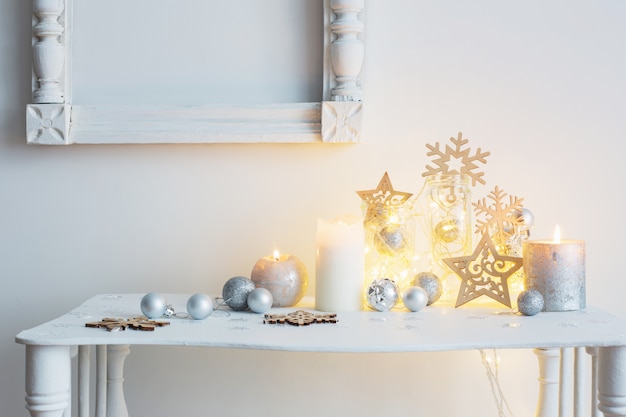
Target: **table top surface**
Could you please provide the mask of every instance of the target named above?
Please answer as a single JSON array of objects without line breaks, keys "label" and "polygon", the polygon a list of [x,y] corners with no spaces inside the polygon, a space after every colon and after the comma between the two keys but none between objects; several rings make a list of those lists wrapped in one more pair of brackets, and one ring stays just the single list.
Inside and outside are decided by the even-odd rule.
[{"label": "table top surface", "polygon": [[[99,321],[105,318],[129,318],[141,316],[140,303],[143,294],[107,294],[95,296],[68,313],[51,321],[20,333],[16,337],[16,342],[28,345],[170,345],[315,352],[405,352],[489,349],[572,347],[576,346],[595,347],[626,345],[626,322],[593,307],[571,312],[542,312],[535,316],[524,316],[502,306],[457,307],[432,305],[416,313],[405,310],[382,312],[369,311],[337,313],[338,323],[321,323],[304,326],[294,326],[287,324],[263,324],[263,314],[230,311],[227,307],[221,308],[204,320],[173,317],[159,320],[169,321],[170,325],[157,328],[153,331],[126,330],[110,332],[104,329],[85,327],[86,323]],[[189,294],[163,294],[177,312],[184,312]],[[310,299],[290,308],[273,308],[269,314],[284,314],[300,309],[317,314]]]}]

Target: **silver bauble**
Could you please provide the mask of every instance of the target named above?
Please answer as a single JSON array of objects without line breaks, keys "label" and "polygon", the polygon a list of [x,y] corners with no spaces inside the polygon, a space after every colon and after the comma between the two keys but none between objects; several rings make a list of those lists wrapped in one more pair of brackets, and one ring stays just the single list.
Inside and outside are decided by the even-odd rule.
[{"label": "silver bauble", "polygon": [[408,288],[403,295],[403,302],[406,308],[414,312],[418,312],[426,306],[429,298],[427,292],[422,288],[417,286],[413,286]]},{"label": "silver bauble", "polygon": [[442,294],[443,290],[442,283],[438,276],[431,272],[422,272],[417,274],[412,283],[413,286],[417,286],[423,288],[426,292],[428,296],[428,301],[427,305],[430,305],[438,301]]},{"label": "silver bauble", "polygon": [[379,253],[389,255],[393,255],[404,250],[407,247],[408,243],[402,226],[398,225],[387,225],[378,231],[374,237],[374,243]]},{"label": "silver bauble", "polygon": [[272,306],[273,302],[273,298],[272,294],[268,289],[264,288],[256,288],[250,292],[247,298],[247,304],[251,311],[261,314],[267,312]]},{"label": "silver bauble", "polygon": [[247,300],[249,293],[255,289],[255,285],[253,281],[248,278],[240,276],[236,276],[229,279],[222,288],[222,295],[225,304],[235,311],[243,311],[248,307]]},{"label": "silver bauble", "polygon": [[527,316],[533,316],[537,314],[543,310],[544,306],[544,299],[542,294],[538,290],[534,289],[529,289],[521,292],[518,297],[517,302],[518,306],[518,310],[523,314]]},{"label": "silver bauble", "polygon": [[201,293],[198,293],[191,296],[188,300],[186,306],[187,311],[192,318],[198,320],[202,320],[208,317],[213,312],[214,308],[214,303],[212,298],[205,294]]},{"label": "silver bauble", "polygon": [[385,278],[383,279],[374,280],[370,285],[367,292],[367,303],[370,308],[380,311],[388,311],[396,305],[399,299],[398,289],[394,281],[390,279]]},{"label": "silver bauble", "polygon": [[143,315],[149,319],[154,319],[162,317],[165,313],[167,308],[167,303],[166,299],[163,295],[153,292],[147,294],[143,296],[141,301],[140,306]]},{"label": "silver bauble", "polygon": [[528,209],[526,208],[522,208],[520,209],[516,209],[512,214],[512,215],[516,220],[521,218],[522,224],[528,227],[532,227],[534,223],[534,216],[532,212]]}]

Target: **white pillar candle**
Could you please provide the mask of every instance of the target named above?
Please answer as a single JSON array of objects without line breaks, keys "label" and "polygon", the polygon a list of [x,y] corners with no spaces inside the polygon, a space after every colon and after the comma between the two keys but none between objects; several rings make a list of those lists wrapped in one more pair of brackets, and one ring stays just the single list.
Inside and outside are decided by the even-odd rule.
[{"label": "white pillar candle", "polygon": [[525,289],[537,289],[544,296],[544,311],[567,311],[584,309],[586,305],[585,264],[585,245],[583,240],[561,240],[557,225],[554,241],[545,240],[527,241],[523,243],[523,258]]},{"label": "white pillar candle", "polygon": [[316,274],[315,309],[322,311],[358,311],[363,309],[364,261],[364,233],[362,219],[358,217],[343,217],[330,222],[320,219],[318,221],[316,244]]}]

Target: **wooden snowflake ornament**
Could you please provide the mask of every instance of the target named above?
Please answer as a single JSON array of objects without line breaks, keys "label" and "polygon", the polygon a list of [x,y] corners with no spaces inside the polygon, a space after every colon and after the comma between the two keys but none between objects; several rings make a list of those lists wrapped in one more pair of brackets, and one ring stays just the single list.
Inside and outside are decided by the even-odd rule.
[{"label": "wooden snowflake ornament", "polygon": [[472,255],[447,258],[442,259],[461,280],[461,284],[455,306],[458,307],[483,295],[487,296],[501,303],[510,308],[511,306],[508,284],[508,278],[522,267],[523,258],[500,255],[488,233],[484,233],[479,243],[476,247]]},{"label": "wooden snowflake ornament", "polygon": [[[477,221],[476,232],[481,234],[490,233],[495,244],[501,247],[506,246],[508,242],[515,232],[515,226],[521,226],[525,224],[525,219],[518,215],[523,208],[523,199],[508,194],[496,186],[494,190],[486,197],[472,204],[474,208]],[[508,202],[506,201],[508,196]]]},{"label": "wooden snowflake ornament", "polygon": [[98,322],[94,322],[86,323],[86,327],[99,328],[104,328],[109,331],[116,331],[125,330],[128,328],[135,330],[150,331],[154,331],[155,327],[169,326],[170,322],[150,320],[145,317],[144,316],[126,319],[116,318],[105,318]]},{"label": "wooden snowflake ornament", "polygon": [[478,182],[484,185],[483,172],[476,171],[479,167],[476,163],[486,164],[486,157],[490,155],[490,152],[482,152],[480,147],[470,156],[470,148],[465,146],[470,140],[461,138],[463,133],[459,132],[457,138],[451,137],[450,140],[454,147],[446,144],[445,151],[440,148],[439,141],[434,145],[426,144],[428,151],[427,156],[434,156],[433,165],[426,165],[427,171],[422,174],[423,177],[439,174],[446,176],[464,174],[468,175],[471,179],[473,187]]},{"label": "wooden snowflake ornament", "polygon": [[285,324],[285,323],[296,326],[304,326],[316,323],[337,323],[338,321],[336,313],[319,314],[315,314],[301,310],[299,310],[286,314],[265,314],[265,317],[263,321],[264,324]]}]

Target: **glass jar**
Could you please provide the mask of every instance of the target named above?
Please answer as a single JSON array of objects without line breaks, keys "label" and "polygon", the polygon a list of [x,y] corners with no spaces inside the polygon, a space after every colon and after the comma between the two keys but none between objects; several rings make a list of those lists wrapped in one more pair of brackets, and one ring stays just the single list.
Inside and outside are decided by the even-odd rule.
[{"label": "glass jar", "polygon": [[430,250],[433,271],[441,280],[443,288],[442,300],[455,300],[461,283],[459,279],[442,260],[446,258],[468,255],[472,253],[471,202],[470,176],[466,175],[434,175],[426,178],[425,192],[428,206],[427,213]]},{"label": "glass jar", "polygon": [[364,226],[365,242],[365,274],[366,288],[372,282],[379,279],[390,279],[395,282],[398,287],[402,289],[406,287],[410,281],[412,270],[412,264],[415,254],[415,246],[416,224],[413,208],[413,204],[410,200],[402,204],[394,205],[378,204],[374,206],[365,206]]}]

